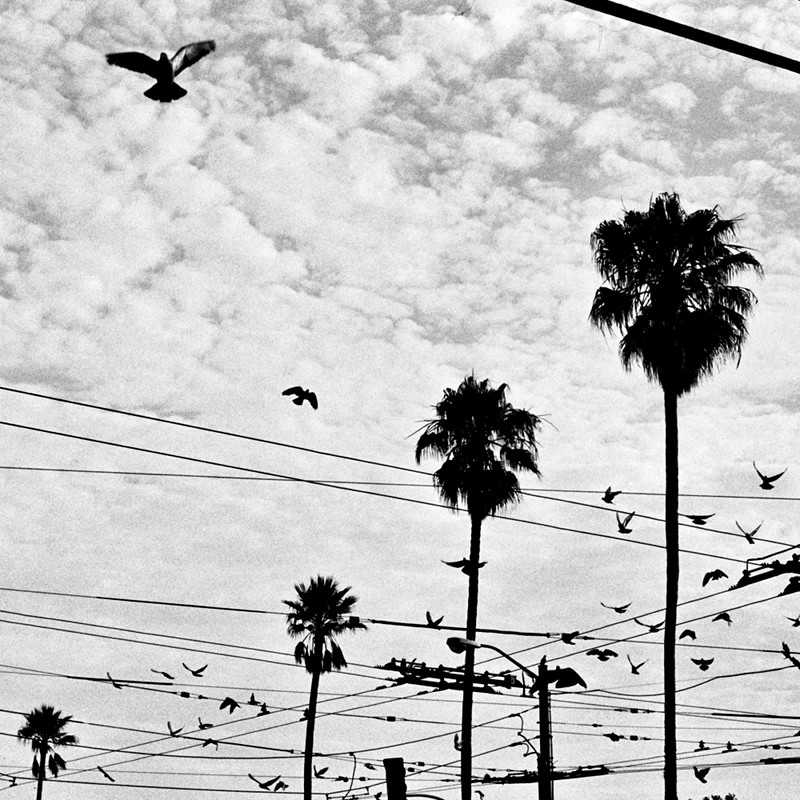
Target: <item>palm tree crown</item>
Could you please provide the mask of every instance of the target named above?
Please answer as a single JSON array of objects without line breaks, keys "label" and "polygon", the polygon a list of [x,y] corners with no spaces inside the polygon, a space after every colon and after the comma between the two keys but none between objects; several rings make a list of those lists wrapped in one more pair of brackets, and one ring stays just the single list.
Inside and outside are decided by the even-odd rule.
[{"label": "palm tree crown", "polygon": [[59,754],[54,751],[56,747],[75,745],[79,742],[74,735],[65,732],[65,727],[73,718],[69,715],[63,716],[51,706],[44,705],[24,715],[25,722],[17,732],[17,738],[21,741],[29,741],[35,754],[33,762],[32,771],[34,776],[43,778],[45,770],[45,757],[49,755],[47,766],[52,774],[57,777],[60,769],[66,769],[66,764]]},{"label": "palm tree crown", "polygon": [[[339,671],[348,664],[334,637],[344,632],[366,629],[366,625],[350,615],[357,601],[356,597],[349,594],[351,587],[340,588],[333,577],[318,576],[311,579],[308,587],[302,583],[294,584],[298,600],[283,601],[291,610],[287,615],[287,631],[291,637],[303,637],[295,648],[294,655],[297,663],[304,663],[309,673]],[[320,645],[319,650],[314,646],[318,641]]]},{"label": "palm tree crown", "polygon": [[515,409],[505,399],[506,383],[491,389],[488,380],[476,381],[474,374],[466,377],[457,389],[445,389],[443,399],[435,405],[436,418],[427,422],[417,443],[415,455],[417,463],[425,456],[443,456],[446,460],[434,474],[434,483],[443,501],[453,508],[464,502],[470,515],[483,519],[519,499],[521,493],[514,469],[526,470],[538,476],[536,433],[540,426],[540,418],[524,409]]},{"label": "palm tree crown", "polygon": [[746,317],[757,302],[751,290],[728,284],[733,277],[751,268],[760,277],[764,268],[748,250],[731,243],[741,218],[721,219],[717,207],[686,214],[676,193],[663,193],[651,201],[648,211],[626,211],[622,220],[601,222],[590,239],[597,269],[609,285],[598,288],[589,316],[596,328],[624,332],[618,350],[625,369],[640,362],[648,378],[672,389],[679,396],[691,390],[701,379],[710,375],[719,359],[739,356],[747,333]]}]

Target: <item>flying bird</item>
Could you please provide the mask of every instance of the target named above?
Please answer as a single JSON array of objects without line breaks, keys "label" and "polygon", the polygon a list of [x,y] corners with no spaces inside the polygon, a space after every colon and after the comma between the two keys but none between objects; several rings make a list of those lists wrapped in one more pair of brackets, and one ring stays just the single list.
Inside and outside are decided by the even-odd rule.
[{"label": "flying bird", "polygon": [[618,656],[618,654],[612,650],[608,649],[601,649],[593,648],[586,652],[586,656],[595,656],[601,661],[605,661],[609,660],[609,658]]},{"label": "flying bird", "polygon": [[288,788],[288,784],[284,782],[279,780],[275,785],[273,791],[280,791],[284,790]]},{"label": "flying bird", "polygon": [[558,665],[549,669],[549,677],[553,679],[557,688],[567,688],[578,685],[587,688],[586,684],[582,677],[573,669],[569,667],[562,667]]},{"label": "flying bird", "polygon": [[612,491],[610,485],[605,491],[601,499],[606,503],[612,504],[615,497],[622,493],[621,491]]},{"label": "flying bird", "polygon": [[710,581],[715,581],[724,578],[728,577],[726,573],[720,569],[715,569],[715,570],[707,572],[704,576],[702,583],[704,587]]},{"label": "flying bird", "polygon": [[104,777],[108,780],[115,783],[115,779],[106,772],[102,767],[98,766],[97,767],[97,768]]},{"label": "flying bird", "polygon": [[325,767],[318,769],[315,767],[313,767],[314,775],[316,778],[320,778],[324,776],[324,774],[328,771],[329,767]]},{"label": "flying bird", "polygon": [[429,611],[426,611],[426,620],[429,627],[435,628],[439,628],[444,618],[444,615],[435,620],[432,617]]},{"label": "flying bird", "polygon": [[792,622],[793,626],[791,627],[800,627],[800,615],[797,616],[799,617],[794,618],[786,617],[786,619]]},{"label": "flying bird", "polygon": [[698,666],[701,671],[707,671],[714,660],[714,658],[704,659],[702,658],[698,659],[692,658],[691,661]]},{"label": "flying bird", "polygon": [[679,515],[687,518],[691,520],[693,524],[698,525],[705,525],[709,519],[716,514],[710,514],[705,515],[687,514],[683,514]]},{"label": "flying bird", "polygon": [[151,672],[162,675],[164,677],[169,680],[174,680],[174,676],[166,672],[160,670],[152,669],[151,667]]},{"label": "flying bird", "polygon": [[175,729],[173,729],[170,722],[168,720],[167,725],[168,729],[171,736],[177,736],[183,729],[183,727]]},{"label": "flying bird", "polygon": [[770,490],[774,488],[773,483],[779,479],[786,471],[786,469],[776,475],[768,477],[759,471],[754,461],[753,460],[753,465],[761,481],[760,487],[764,490]]},{"label": "flying bird", "polygon": [[642,662],[637,665],[633,663],[629,655],[626,655],[628,661],[631,667],[632,674],[639,675],[639,670],[647,661]]},{"label": "flying bird", "polygon": [[691,629],[686,629],[678,636],[679,640],[685,638],[689,638],[696,641],[696,633]]},{"label": "flying bird", "polygon": [[730,626],[732,622],[728,612],[722,612],[712,618],[712,621],[725,621]]},{"label": "flying bird", "polygon": [[239,708],[240,704],[235,700],[231,698],[226,696],[222,702],[220,706],[220,710],[227,708],[229,709],[229,713],[233,713],[234,709]]},{"label": "flying bird", "polygon": [[636,512],[632,512],[626,515],[622,521],[620,518],[619,512],[616,512],[616,517],[618,528],[619,533],[626,534],[632,532],[632,529],[628,527],[628,525],[632,519]]},{"label": "flying bird", "polygon": [[612,610],[619,614],[624,614],[632,603],[630,602],[626,604],[619,606],[606,605],[601,600],[600,605],[608,609]]},{"label": "flying bird", "polygon": [[738,522],[734,523],[740,531],[745,537],[750,544],[755,544],[754,538],[756,533],[757,533],[763,523],[763,521],[750,532],[744,530]]},{"label": "flying bird", "polygon": [[[451,567],[460,569],[464,574],[469,575],[471,571],[471,564],[469,560],[463,557],[461,560],[452,562],[444,561],[441,562]],[[477,568],[479,569],[486,565],[487,561],[477,562]]]},{"label": "flying bird", "polygon": [[190,668],[189,666],[182,662],[182,666],[191,673],[194,677],[202,677],[203,673],[209,664],[207,664],[199,668],[195,669]]},{"label": "flying bird", "polygon": [[633,621],[641,626],[649,629],[649,631],[654,633],[659,632],[661,627],[664,625],[664,620],[660,623],[654,624],[650,624],[644,623],[638,620],[638,618],[634,617]]},{"label": "flying bird", "polygon": [[710,767],[706,767],[701,769],[696,766],[693,767],[695,777],[702,783],[707,783],[706,776],[710,770]]},{"label": "flying bird", "polygon": [[318,402],[316,394],[313,391],[307,390],[300,386],[295,386],[287,389],[282,392],[282,395],[296,395],[292,402],[299,406],[306,400],[314,410],[318,410]]},{"label": "flying bird", "polygon": [[175,77],[184,70],[215,50],[216,46],[212,39],[189,44],[180,48],[171,59],[162,51],[158,61],[140,52],[124,52],[107,54],[106,59],[108,64],[144,74],[156,80],[156,83],[143,93],[147,98],[164,103],[171,102],[186,95],[187,91],[175,82]]},{"label": "flying bird", "polygon": [[261,782],[250,773],[248,773],[248,777],[259,785],[259,787],[268,791],[271,790],[272,785],[279,781],[281,776],[276,777],[264,782]]}]

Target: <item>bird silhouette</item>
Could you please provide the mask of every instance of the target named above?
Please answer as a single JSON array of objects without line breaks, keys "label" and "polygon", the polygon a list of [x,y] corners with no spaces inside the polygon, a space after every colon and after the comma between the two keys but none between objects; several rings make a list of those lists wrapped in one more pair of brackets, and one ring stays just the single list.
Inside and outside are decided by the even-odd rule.
[{"label": "bird silhouette", "polygon": [[260,702],[255,698],[254,693],[251,692],[251,696],[247,702],[247,704],[252,706],[256,706],[260,705]]},{"label": "bird silhouette", "polygon": [[429,611],[426,611],[426,620],[429,627],[435,628],[439,628],[444,618],[444,615],[435,620],[432,617]]},{"label": "bird silhouette", "polygon": [[758,531],[763,523],[763,521],[751,531],[745,531],[737,521],[735,524],[740,531],[745,537],[749,544],[756,544],[754,539],[755,535]]},{"label": "bird silhouette", "polygon": [[703,525],[707,524],[707,520],[714,516],[716,514],[710,514],[703,515],[689,514],[683,514],[679,515],[687,518],[691,520],[693,524],[698,525]]},{"label": "bird silhouette", "polygon": [[562,667],[558,665],[548,669],[548,678],[554,682],[557,688],[567,688],[578,685],[587,688],[586,684],[582,677],[573,668],[567,667]]},{"label": "bird silhouette", "polygon": [[318,769],[315,767],[313,767],[314,775],[316,778],[320,778],[324,776],[324,774],[328,771],[329,767],[325,767]]},{"label": "bird silhouette", "polygon": [[792,622],[793,623],[792,627],[800,627],[800,615],[799,615],[795,618],[786,617],[786,619]]},{"label": "bird silhouette", "polygon": [[714,658],[704,659],[702,658],[698,659],[692,658],[691,661],[698,666],[701,671],[707,671],[714,660]]},{"label": "bird silhouette", "polygon": [[205,730],[213,727],[213,724],[209,723],[203,723],[200,717],[198,717],[198,724],[199,730]]},{"label": "bird silhouette", "polygon": [[97,765],[97,768],[104,777],[108,780],[115,783],[115,779],[109,774],[101,767]]},{"label": "bird silhouette", "polygon": [[292,402],[297,405],[302,405],[303,401],[308,401],[309,405],[316,411],[318,408],[318,402],[316,394],[313,391],[307,390],[300,386],[295,386],[287,389],[282,392],[282,395],[296,395]]},{"label": "bird silhouette", "polygon": [[659,632],[661,627],[665,624],[663,620],[661,623],[653,624],[649,624],[641,622],[638,618],[634,617],[633,621],[639,625],[648,628],[650,632],[654,633]]},{"label": "bird silhouette", "polygon": [[722,612],[713,617],[712,621],[725,621],[730,626],[732,622],[728,612]]},{"label": "bird silhouette", "polygon": [[561,633],[560,638],[563,643],[567,644],[574,645],[574,639],[579,635],[579,631],[572,632],[566,633]]},{"label": "bird silhouette", "polygon": [[216,740],[209,738],[203,742],[202,746],[203,748],[207,746],[214,745],[217,750],[219,749],[219,742]]},{"label": "bird silhouette", "polygon": [[620,606],[606,605],[601,600],[600,605],[608,609],[612,610],[619,614],[624,614],[627,610],[631,604],[631,602]]},{"label": "bird silhouette", "polygon": [[794,657],[788,645],[784,642],[782,642],[782,652],[785,657],[794,665],[800,669],[800,660]]},{"label": "bird silhouette", "polygon": [[[461,560],[452,562],[444,561],[441,562],[451,567],[460,569],[464,574],[468,575],[472,572],[471,563],[468,559],[462,558]],[[486,565],[487,561],[477,562],[477,568],[479,569]]]},{"label": "bird silhouette", "polygon": [[268,780],[264,782],[261,782],[251,774],[248,772],[248,777],[259,785],[259,787],[268,791],[272,785],[279,781],[281,776],[276,777]]},{"label": "bird silhouette", "polygon": [[686,629],[678,636],[679,640],[685,638],[689,638],[696,641],[696,633],[691,629]]},{"label": "bird silhouette", "polygon": [[270,713],[265,703],[262,703],[259,712],[257,716],[267,715]]},{"label": "bird silhouette", "polygon": [[764,490],[770,490],[774,488],[773,483],[779,479],[786,471],[786,469],[776,475],[768,477],[759,471],[754,461],[753,460],[753,465],[761,481],[760,487]]},{"label": "bird silhouette", "polygon": [[606,503],[612,504],[615,497],[622,493],[621,491],[612,491],[610,485],[605,491],[601,499]]},{"label": "bird silhouette", "polygon": [[639,670],[647,661],[642,662],[638,665],[633,663],[629,655],[626,654],[626,657],[631,667],[632,674],[639,675]]},{"label": "bird silhouette", "polygon": [[695,777],[702,783],[707,783],[706,777],[710,770],[710,767],[706,767],[701,769],[696,766],[693,767]]},{"label": "bird silhouette", "polygon": [[191,673],[194,677],[202,677],[203,673],[207,667],[208,663],[200,668],[194,669],[190,668],[189,666],[182,662],[182,666]]},{"label": "bird silhouette", "polygon": [[274,785],[273,791],[282,791],[288,788],[288,784],[280,780]]},{"label": "bird silhouette", "polygon": [[624,737],[614,732],[602,734],[602,735],[608,738],[613,742],[617,742],[626,737]]},{"label": "bird silhouette", "polygon": [[617,657],[618,653],[614,652],[613,650],[607,649],[601,649],[593,648],[586,652],[586,656],[595,656],[601,661],[606,661],[613,657]]},{"label": "bird silhouette", "polygon": [[616,517],[618,528],[619,533],[626,534],[632,532],[632,529],[628,527],[628,525],[632,519],[636,512],[632,512],[626,515],[622,521],[620,518],[619,512],[616,512]]},{"label": "bird silhouette", "polygon": [[171,736],[177,736],[183,729],[183,727],[175,729],[173,729],[170,722],[168,720],[167,725],[168,729]]},{"label": "bird silhouette", "polygon": [[728,577],[726,573],[720,569],[716,569],[706,573],[702,581],[702,585],[706,586],[709,581],[715,581],[724,578]]},{"label": "bird silhouette", "polygon": [[161,675],[169,680],[174,680],[174,676],[166,672],[160,670],[152,669],[151,667],[151,672]]},{"label": "bird silhouette", "polygon": [[235,700],[231,698],[226,696],[222,702],[220,706],[220,710],[227,708],[229,709],[229,713],[232,714],[235,709],[240,707],[240,704]]},{"label": "bird silhouette", "polygon": [[456,751],[460,751],[462,748],[461,741],[458,733],[457,732],[454,736],[453,746]]},{"label": "bird silhouette", "polygon": [[163,51],[158,61],[140,52],[126,52],[106,54],[106,60],[108,64],[144,74],[156,80],[155,84],[145,91],[144,95],[150,99],[164,103],[171,102],[186,95],[187,91],[175,83],[175,77],[184,70],[215,50],[216,46],[212,39],[189,44],[180,48],[171,59]]}]

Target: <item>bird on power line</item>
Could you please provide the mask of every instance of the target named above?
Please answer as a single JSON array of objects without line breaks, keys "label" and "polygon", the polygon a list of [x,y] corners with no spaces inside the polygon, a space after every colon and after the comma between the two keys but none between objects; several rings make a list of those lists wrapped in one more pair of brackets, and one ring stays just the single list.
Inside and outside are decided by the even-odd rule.
[{"label": "bird on power line", "polygon": [[462,747],[461,741],[458,733],[457,732],[454,736],[453,746],[456,751],[461,751]]},{"label": "bird on power line", "polygon": [[282,392],[282,395],[297,395],[292,401],[295,405],[302,405],[303,401],[308,401],[309,405],[316,411],[318,408],[318,400],[315,393],[300,386],[295,386],[287,389]]},{"label": "bird on power line", "polygon": [[647,663],[647,660],[637,665],[631,660],[630,656],[626,654],[626,657],[631,667],[631,672],[635,675],[640,675],[639,670],[643,665]]},{"label": "bird on power line", "polygon": [[796,667],[800,668],[800,659],[795,658],[786,642],[782,642],[782,652],[785,657]]},{"label": "bird on power line", "polygon": [[435,628],[439,628],[444,618],[444,615],[435,620],[432,617],[429,611],[426,611],[426,620],[429,627]]},{"label": "bird on power line", "polygon": [[706,573],[702,581],[702,586],[706,586],[709,581],[715,581],[724,578],[728,577],[726,573],[720,569],[716,569]]},{"label": "bird on power line", "polygon": [[606,661],[613,657],[617,657],[619,653],[617,653],[612,650],[608,649],[603,649],[593,648],[586,652],[586,656],[595,656],[601,661]]},{"label": "bird on power line", "polygon": [[692,658],[691,661],[698,666],[701,671],[707,671],[714,660],[714,658],[704,659],[702,658],[698,659]]},{"label": "bird on power line", "polygon": [[194,677],[202,677],[204,672],[208,665],[207,664],[199,668],[195,669],[190,668],[189,666],[182,662],[182,666],[191,673]]},{"label": "bird on power line", "polygon": [[787,470],[785,469],[781,472],[773,476],[768,477],[759,471],[754,461],[753,460],[753,465],[761,481],[760,487],[764,490],[770,490],[774,488],[773,483],[779,479]]},{"label": "bird on power line", "polygon": [[620,517],[619,512],[616,512],[616,517],[618,528],[619,533],[626,534],[632,532],[632,529],[627,526],[631,521],[636,512],[632,512],[628,514],[621,521]]},{"label": "bird on power line", "polygon": [[706,777],[710,770],[710,767],[706,767],[701,769],[696,766],[693,767],[695,777],[702,783],[707,783]]},{"label": "bird on power line", "polygon": [[713,617],[712,621],[725,621],[730,626],[732,623],[731,617],[727,611],[720,613]]},{"label": "bird on power line", "polygon": [[679,515],[691,520],[693,524],[702,526],[707,524],[707,520],[716,515],[712,513],[712,514],[701,515],[693,514],[681,514]]},{"label": "bird on power line", "polygon": [[[464,574],[469,575],[472,571],[471,561],[463,557],[461,560],[452,562],[442,561],[445,565],[455,568],[460,569]],[[485,566],[487,561],[477,562],[477,570]]]},{"label": "bird on power line", "polygon": [[574,639],[579,635],[579,631],[572,631],[574,632],[562,633],[560,634],[560,638],[563,643],[573,645],[575,644]]},{"label": "bird on power line", "polygon": [[611,486],[609,486],[605,491],[602,497],[602,501],[608,504],[612,504],[615,497],[622,493],[621,491],[612,491]]},{"label": "bird on power line", "polygon": [[648,628],[650,632],[654,633],[659,632],[661,627],[665,624],[663,620],[661,623],[653,624],[649,624],[641,622],[638,618],[634,617],[633,621],[639,625]]},{"label": "bird on power line", "polygon": [[101,767],[97,765],[97,768],[104,777],[108,780],[115,783],[115,779],[109,774]]},{"label": "bird on power line", "polygon": [[736,520],[736,526],[745,537],[749,544],[755,544],[755,535],[758,531],[763,523],[763,521],[751,531],[745,531]]},{"label": "bird on power line", "polygon": [[213,724],[209,723],[203,723],[200,717],[198,717],[198,724],[199,730],[205,730],[213,727]]},{"label": "bird on power line", "polygon": [[174,680],[174,676],[166,672],[160,670],[152,669],[151,667],[151,672],[162,675],[164,677],[169,680]]},{"label": "bird on power line", "polygon": [[606,605],[601,600],[600,605],[608,609],[612,610],[619,614],[624,614],[627,610],[631,604],[631,602],[620,606]]},{"label": "bird on power line", "polygon": [[252,706],[256,706],[260,705],[260,703],[255,697],[253,692],[251,692],[251,694],[250,698],[247,702],[247,704]]},{"label": "bird on power line", "polygon": [[175,77],[184,70],[215,50],[216,46],[212,39],[189,44],[180,48],[171,59],[163,51],[158,61],[140,52],[131,52],[111,53],[106,55],[106,63],[147,75],[157,82],[142,94],[150,99],[164,103],[179,99],[187,94],[187,91],[174,82]]},{"label": "bird on power line", "polygon": [[690,629],[686,629],[678,636],[679,640],[685,638],[689,638],[696,641],[696,634],[694,630]]}]

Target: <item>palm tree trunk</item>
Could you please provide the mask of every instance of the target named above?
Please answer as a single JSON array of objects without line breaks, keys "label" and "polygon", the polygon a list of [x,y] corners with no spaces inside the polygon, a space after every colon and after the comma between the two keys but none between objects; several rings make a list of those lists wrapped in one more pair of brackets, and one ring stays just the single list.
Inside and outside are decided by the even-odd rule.
[{"label": "palm tree trunk", "polygon": [[312,674],[311,684],[307,714],[304,759],[304,800],[311,800],[312,796],[313,753],[316,711],[321,670],[322,640],[315,638],[313,656],[314,670]]},{"label": "palm tree trunk", "polygon": [[43,785],[45,777],[45,771],[47,750],[45,745],[39,749],[39,773],[37,777],[37,791],[36,800],[41,800],[43,791]]},{"label": "palm tree trunk", "polygon": [[666,590],[664,638],[664,696],[665,700],[664,717],[665,761],[665,800],[677,800],[676,720],[675,669],[675,654],[678,598],[679,590],[679,527],[678,523],[679,491],[677,392],[669,385],[664,386],[665,427],[665,523],[666,545]]},{"label": "palm tree trunk", "polygon": [[[461,800],[471,800],[472,740],[473,679],[474,675],[475,648],[467,647],[465,651],[463,699],[462,706],[461,756]],[[466,638],[474,641],[476,636],[479,577],[478,563],[480,555],[481,517],[473,512],[470,516],[471,522],[471,536],[470,543],[468,597],[466,632]]]}]

